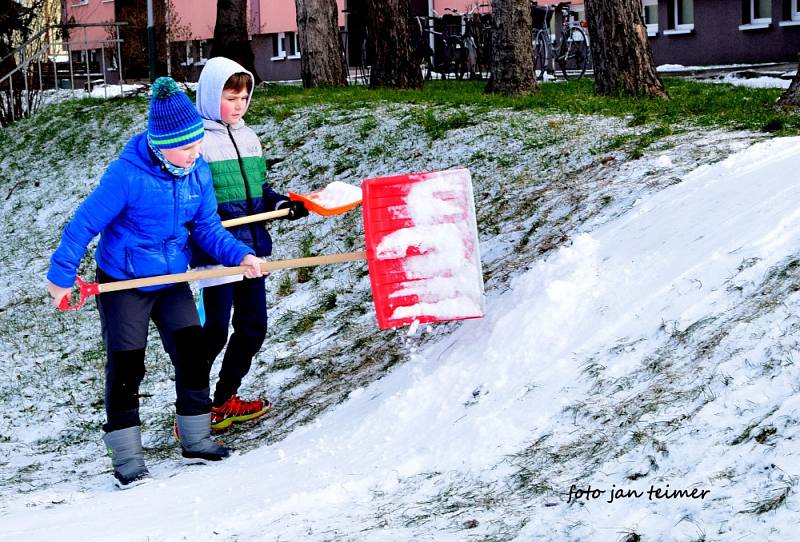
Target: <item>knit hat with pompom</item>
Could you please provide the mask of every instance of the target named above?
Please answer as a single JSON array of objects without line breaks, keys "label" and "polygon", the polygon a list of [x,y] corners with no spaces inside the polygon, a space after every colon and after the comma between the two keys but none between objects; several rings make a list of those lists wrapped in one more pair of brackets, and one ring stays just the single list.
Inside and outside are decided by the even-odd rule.
[{"label": "knit hat with pompom", "polygon": [[164,149],[180,147],[202,139],[204,132],[204,125],[201,117],[193,104],[172,78],[168,77],[162,77],[153,82],[148,121],[148,140],[153,147]]}]

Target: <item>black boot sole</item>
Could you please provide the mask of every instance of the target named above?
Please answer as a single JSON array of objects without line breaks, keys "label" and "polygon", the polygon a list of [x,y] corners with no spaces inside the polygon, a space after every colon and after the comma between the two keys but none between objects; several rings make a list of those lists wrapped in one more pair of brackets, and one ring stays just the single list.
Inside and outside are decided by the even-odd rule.
[{"label": "black boot sole", "polygon": [[213,462],[218,462],[228,458],[232,455],[230,451],[225,455],[215,454],[200,452],[193,452],[182,449],[182,456],[185,464],[207,464]]}]

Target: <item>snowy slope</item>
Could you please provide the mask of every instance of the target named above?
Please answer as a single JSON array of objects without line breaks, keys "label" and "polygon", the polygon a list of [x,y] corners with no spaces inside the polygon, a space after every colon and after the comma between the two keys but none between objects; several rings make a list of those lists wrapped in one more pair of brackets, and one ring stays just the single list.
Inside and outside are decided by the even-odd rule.
[{"label": "snowy slope", "polygon": [[[278,191],[308,192],[335,178],[355,185],[372,176],[468,166],[473,178],[486,291],[496,293],[508,290],[512,279],[580,233],[627,211],[637,200],[677,182],[698,165],[716,162],[766,136],[762,134],[678,127],[665,137],[662,128],[639,124],[638,120],[471,107],[379,103],[311,106],[274,117],[251,118],[251,124],[264,141],[270,181]],[[127,139],[145,126],[146,99],[138,97],[115,100],[66,100],[0,131],[0,263],[4,271],[0,287],[0,421],[0,515],[20,493],[36,504],[41,490],[87,492],[108,485],[108,466],[98,428],[104,419],[103,392],[104,356],[95,306],[63,315],[51,309],[42,281],[64,224]],[[383,377],[390,368],[408,361],[411,351],[402,331],[377,333],[365,264],[352,263],[268,275],[269,337],[243,384],[242,396],[267,395],[280,407],[259,423],[244,425],[225,435],[227,441],[243,451],[274,443],[343,401],[350,392]],[[146,459],[153,466],[169,472],[179,456],[172,434],[174,391],[171,366],[153,332],[146,359],[147,373],[141,389]],[[355,210],[340,216],[271,223],[275,260],[364,249],[361,215]],[[416,348],[449,335],[459,325],[442,323],[412,341]],[[91,278],[94,265],[90,249],[79,273]],[[654,144],[649,135],[654,128],[660,134]],[[451,128],[430,131],[438,122]],[[257,95],[263,106],[271,102]]]},{"label": "snowy slope", "polygon": [[[407,361],[379,380],[350,392],[348,399],[277,443],[244,453],[220,465],[178,471],[157,465],[155,482],[123,493],[104,487],[95,491],[41,490],[7,504],[0,537],[9,540],[79,539],[84,540],[462,540],[466,539],[573,540],[617,540],[631,532],[650,540],[691,540],[792,539],[797,534],[795,480],[800,471],[797,422],[800,404],[794,394],[800,375],[795,363],[799,321],[800,191],[795,172],[800,159],[800,138],[784,138],[754,145],[714,165],[700,167],[669,188],[644,196],[627,213],[610,213],[514,278],[507,290],[489,291],[486,319],[464,323],[450,335],[417,347],[418,335],[405,338]],[[709,490],[706,498],[647,499],[647,488]],[[571,484],[607,491],[597,499],[567,503]],[[643,492],[644,496],[607,502],[611,486]]]}]

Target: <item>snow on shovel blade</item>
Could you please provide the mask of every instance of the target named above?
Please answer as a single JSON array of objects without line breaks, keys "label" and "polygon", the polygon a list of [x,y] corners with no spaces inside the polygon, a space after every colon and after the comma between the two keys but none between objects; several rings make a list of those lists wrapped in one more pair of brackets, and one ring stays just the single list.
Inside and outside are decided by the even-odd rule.
[{"label": "snow on shovel blade", "polygon": [[452,170],[367,179],[362,185],[364,200],[363,214],[369,272],[379,327],[384,329],[411,324],[415,321],[422,323],[475,318],[484,316],[483,284],[471,176],[467,169]]},{"label": "snow on shovel blade", "polygon": [[343,213],[354,208],[360,204],[362,200],[362,192],[360,188],[340,181],[334,181],[327,185],[323,190],[306,194],[299,194],[292,192],[287,193],[291,200],[303,202],[307,209],[317,214],[324,216],[330,216]]}]

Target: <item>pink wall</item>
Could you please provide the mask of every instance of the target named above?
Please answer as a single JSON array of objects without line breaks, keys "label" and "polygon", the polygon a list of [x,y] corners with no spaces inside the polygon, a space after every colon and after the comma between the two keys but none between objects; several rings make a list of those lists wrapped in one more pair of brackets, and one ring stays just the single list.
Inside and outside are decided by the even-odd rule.
[{"label": "pink wall", "polygon": [[[251,0],[250,16],[253,33],[267,33],[288,32],[296,30],[295,0]],[[216,18],[216,0],[172,0],[177,16],[177,25],[185,27],[190,34],[190,39],[209,39],[213,37],[213,31]],[[114,20],[114,2],[106,0],[88,0],[87,4],[75,5],[82,0],[65,0],[67,19],[73,16],[76,22],[105,22]],[[478,4],[490,4],[492,0],[430,0],[433,8],[439,16],[445,14],[445,8],[455,9],[459,12],[466,12]],[[87,40],[101,40],[106,38],[106,30],[102,27],[87,29]],[[339,24],[342,28],[345,24],[343,12],[345,0],[337,0],[339,15]],[[555,4],[560,0],[538,0],[540,5]],[[73,34],[73,39],[83,40],[83,31]],[[583,4],[583,0],[572,0],[574,5]],[[486,11],[490,8],[480,7],[480,11]]]},{"label": "pink wall", "polygon": [[[87,4],[74,5],[79,4],[79,0],[66,0],[66,22],[85,23],[92,23],[113,22],[115,18],[114,15],[114,2],[99,0],[88,0]],[[83,29],[77,29],[72,32],[70,38],[73,43],[72,49],[92,49],[101,48],[102,44],[89,44],[85,47],[79,43],[85,39],[89,41],[98,41],[108,39],[108,31],[104,26],[86,28],[85,35]],[[70,20],[74,17],[74,21]]]},{"label": "pink wall", "polygon": [[[251,0],[250,13],[251,29],[252,33],[267,33],[288,32],[296,30],[296,12],[294,0]],[[187,27],[190,31],[193,39],[209,39],[213,37],[213,30],[216,18],[216,0],[172,0],[174,6],[180,20],[180,24]],[[339,25],[344,27],[344,16],[342,12],[344,8],[344,0],[337,0],[339,15]]]},{"label": "pink wall", "polygon": [[[491,4],[492,0],[430,0],[432,7],[436,12],[440,16],[447,13],[444,9],[448,8],[453,9],[460,13],[467,13],[472,9],[476,8],[481,12],[487,12],[491,10]],[[539,5],[556,4],[563,0],[538,0]],[[581,5],[585,2],[582,0],[571,0],[572,5]],[[489,6],[480,6],[483,4],[489,4]]]},{"label": "pink wall", "polygon": [[[271,33],[295,31],[297,27],[296,20],[296,10],[294,0],[257,0],[259,4],[258,10],[260,14],[260,33]],[[344,0],[337,0],[339,16],[339,26],[343,27],[345,23],[342,11],[344,8]]]},{"label": "pink wall", "polygon": [[[462,13],[468,12],[472,8],[477,6],[480,4],[491,4],[491,0],[433,0],[431,3],[434,11],[440,16],[449,13],[445,8],[455,9],[457,12]],[[486,11],[490,8],[481,8],[481,11]]]},{"label": "pink wall", "polygon": [[[180,34],[180,27],[184,27],[192,36],[188,39],[198,40],[211,39],[213,36],[214,27],[216,19],[216,0],[171,0],[176,14],[176,19],[173,23]],[[183,42],[183,36],[178,35],[176,39]]]},{"label": "pink wall", "polygon": [[[558,4],[558,3],[563,0],[538,0],[538,4],[541,5],[553,5]],[[582,5],[584,2],[584,0],[571,0],[571,4],[574,5]]]}]

